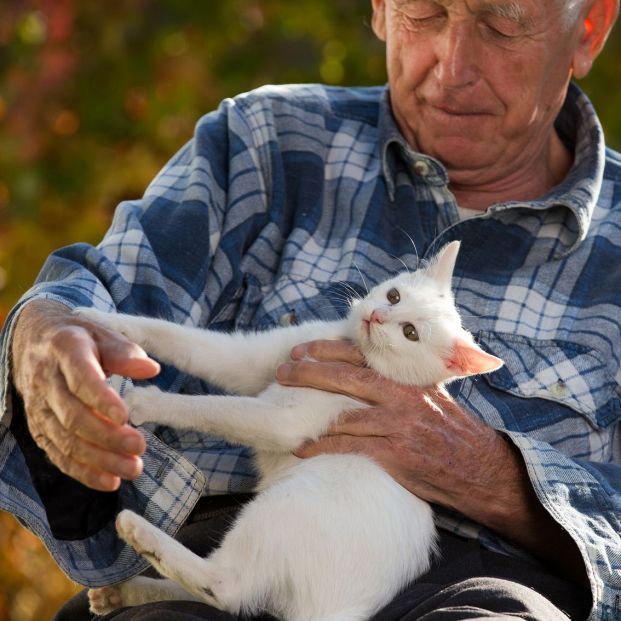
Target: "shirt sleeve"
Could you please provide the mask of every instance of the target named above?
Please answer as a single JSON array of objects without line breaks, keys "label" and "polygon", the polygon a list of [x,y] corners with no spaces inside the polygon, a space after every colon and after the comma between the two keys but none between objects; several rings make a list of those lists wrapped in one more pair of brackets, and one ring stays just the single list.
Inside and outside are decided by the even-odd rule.
[{"label": "shirt sleeve", "polygon": [[[12,384],[8,350],[15,321],[25,304],[36,299],[56,300],[70,307],[93,306],[106,310],[159,317],[187,325],[205,325],[215,318],[244,278],[241,263],[244,250],[266,213],[267,193],[262,167],[267,157],[241,108],[232,100],[224,101],[220,108],[199,121],[193,138],[159,173],[140,200],[126,201],[118,205],[110,228],[98,246],[79,243],[58,250],[47,259],[35,283],[10,313],[0,335],[2,369],[0,376],[0,507],[14,514],[43,541],[62,569],[76,582],[92,587],[120,581],[143,570],[147,564],[114,535],[114,518],[120,507],[135,510],[172,535],[184,522],[205,486],[205,476],[193,465],[150,433],[143,474],[136,482],[124,482],[118,492],[106,494],[92,491],[62,474],[45,458],[28,433],[20,400]],[[173,367],[164,367],[156,381],[163,390],[179,390],[187,378]]]},{"label": "shirt sleeve", "polygon": [[621,466],[572,460],[544,442],[538,441],[522,433],[505,431],[521,452],[535,491],[541,503],[555,521],[565,529],[575,542],[583,557],[595,604],[589,619],[617,619],[620,611],[621,559]]}]

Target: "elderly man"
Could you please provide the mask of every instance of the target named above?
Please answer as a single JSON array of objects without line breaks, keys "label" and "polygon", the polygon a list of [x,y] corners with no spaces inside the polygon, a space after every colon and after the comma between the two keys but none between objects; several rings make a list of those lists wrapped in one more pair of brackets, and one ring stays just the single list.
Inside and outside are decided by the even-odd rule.
[{"label": "elderly man", "polygon": [[[119,508],[131,508],[173,534],[204,552],[253,485],[251,455],[216,439],[164,429],[138,431],[127,424],[127,410],[119,394],[105,381],[107,374],[140,380],[153,377],[162,389],[178,391],[210,390],[172,368],[163,369],[123,337],[70,315],[78,304],[169,318],[181,323],[227,329],[257,328],[339,314],[339,283],[359,288],[363,277],[374,283],[395,271],[399,259],[411,265],[453,239],[463,241],[453,284],[464,323],[506,366],[483,379],[454,382],[449,399],[432,388],[417,391],[374,376],[347,342],[301,344],[277,374],[280,382],[348,393],[373,405],[363,412],[352,412],[320,442],[300,448],[300,456],[353,451],[371,455],[408,490],[435,504],[443,551],[431,570],[379,614],[376,618],[458,619],[522,617],[532,619],[621,619],[621,371],[621,157],[605,147],[601,126],[588,99],[569,80],[585,76],[605,43],[618,11],[618,0],[372,0],[374,32],[386,43],[389,88],[268,87],[228,100],[198,123],[195,137],[166,167],[139,200],[119,204],[111,229],[97,248],[79,244],[56,252],[9,318],[3,331],[2,504],[41,536],[62,568],[81,584],[96,586],[120,581],[146,568],[115,536],[113,522]],[[113,613],[113,619],[210,619],[223,616],[202,603],[167,602]],[[80,597],[58,614],[63,619],[88,618]]]}]

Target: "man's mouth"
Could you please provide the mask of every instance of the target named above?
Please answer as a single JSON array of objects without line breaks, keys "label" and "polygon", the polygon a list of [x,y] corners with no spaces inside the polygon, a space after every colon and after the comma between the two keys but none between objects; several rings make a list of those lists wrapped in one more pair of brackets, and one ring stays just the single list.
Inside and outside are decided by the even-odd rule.
[{"label": "man's mouth", "polygon": [[489,113],[480,109],[472,107],[460,107],[440,104],[436,105],[430,104],[430,107],[434,110],[447,115],[459,117],[468,117],[489,115]]}]

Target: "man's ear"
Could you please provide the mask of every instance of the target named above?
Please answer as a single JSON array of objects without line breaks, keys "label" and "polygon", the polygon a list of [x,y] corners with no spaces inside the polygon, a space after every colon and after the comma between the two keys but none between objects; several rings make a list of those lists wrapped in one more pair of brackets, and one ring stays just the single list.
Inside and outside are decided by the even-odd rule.
[{"label": "man's ear", "polygon": [[386,41],[386,12],[387,8],[384,0],[372,0],[373,15],[372,16],[372,27],[375,34],[381,41]]},{"label": "man's ear", "polygon": [[574,76],[579,79],[585,77],[589,72],[594,61],[601,51],[618,15],[619,7],[619,0],[590,0],[587,4],[586,14],[582,14],[581,37],[574,53],[572,66]]}]

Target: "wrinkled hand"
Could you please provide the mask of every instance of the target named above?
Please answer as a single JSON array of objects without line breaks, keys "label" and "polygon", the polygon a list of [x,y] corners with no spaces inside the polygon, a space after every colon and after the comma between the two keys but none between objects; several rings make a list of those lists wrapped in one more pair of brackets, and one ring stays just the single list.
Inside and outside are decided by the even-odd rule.
[{"label": "wrinkled hand", "polygon": [[293,348],[292,361],[278,368],[277,378],[282,384],[304,386],[346,394],[367,403],[370,407],[347,413],[319,441],[303,446],[295,453],[301,457],[310,457],[322,453],[361,453],[371,457],[407,489],[421,498],[457,510],[476,522],[487,526],[526,549],[549,565],[559,574],[585,586],[589,583],[580,551],[566,531],[555,522],[539,502],[530,482],[524,462],[519,452],[508,439],[459,407],[443,389],[407,387],[383,378],[364,366],[364,359],[359,350],[346,341],[316,341]]},{"label": "wrinkled hand", "polygon": [[279,382],[289,385],[302,385],[346,394],[367,403],[370,407],[347,413],[319,441],[305,445],[295,453],[301,457],[308,457],[322,453],[362,453],[371,457],[407,489],[422,498],[460,511],[479,521],[489,521],[491,516],[481,516],[481,507],[491,510],[500,503],[507,502],[516,485],[509,485],[509,480],[516,477],[517,457],[507,441],[498,433],[458,406],[442,387],[423,388],[402,385],[382,377],[364,365],[363,356],[357,348],[347,341],[316,341],[296,347],[292,353],[293,361],[281,366],[276,374]]},{"label": "wrinkled hand", "polygon": [[99,325],[72,315],[70,309],[61,304],[46,300],[37,300],[25,306],[16,322],[11,350],[12,365],[15,387],[23,398],[28,428],[35,442],[61,471],[91,488],[104,491],[113,491],[119,487],[121,479],[134,479],[142,473],[141,456],[146,447],[143,436],[128,424],[128,410],[122,399],[105,380],[111,373],[144,380],[159,374],[159,365],[148,357],[142,349],[119,334]]}]

